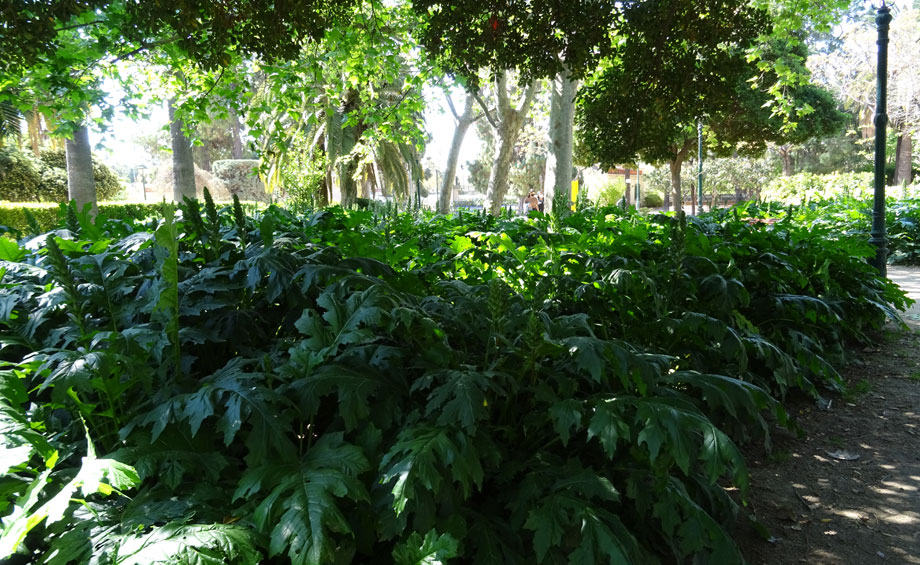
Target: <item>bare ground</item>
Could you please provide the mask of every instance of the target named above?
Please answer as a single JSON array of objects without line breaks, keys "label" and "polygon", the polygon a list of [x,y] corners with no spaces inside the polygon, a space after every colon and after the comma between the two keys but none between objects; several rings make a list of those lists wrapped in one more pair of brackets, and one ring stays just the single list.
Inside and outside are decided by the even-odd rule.
[{"label": "bare ground", "polygon": [[[920,302],[903,315],[909,329],[892,329],[879,336],[878,345],[858,351],[855,360],[841,372],[852,388],[848,396],[832,398],[829,405],[818,406],[813,401],[803,401],[789,409],[800,427],[801,438],[784,430],[774,433],[772,453],[750,454],[751,492],[748,509],[766,529],[769,541],[747,524],[739,525],[736,538],[750,564],[870,564],[879,563],[920,564]],[[890,268],[889,276],[916,298],[920,298],[920,269]]]}]

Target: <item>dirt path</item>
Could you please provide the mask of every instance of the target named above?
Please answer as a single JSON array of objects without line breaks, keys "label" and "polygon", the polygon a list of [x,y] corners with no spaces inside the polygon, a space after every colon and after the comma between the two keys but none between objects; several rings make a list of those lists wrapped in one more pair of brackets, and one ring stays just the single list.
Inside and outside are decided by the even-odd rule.
[{"label": "dirt path", "polygon": [[889,277],[919,301],[904,316],[910,330],[889,332],[877,347],[866,348],[844,372],[853,392],[845,398],[836,397],[823,409],[808,401],[792,408],[804,435],[800,439],[789,433],[776,433],[772,454],[755,457],[751,463],[752,489],[751,509],[773,538],[768,542],[756,536],[751,528],[740,528],[738,539],[750,564],[868,564],[879,563],[920,564],[920,268],[889,267]]}]

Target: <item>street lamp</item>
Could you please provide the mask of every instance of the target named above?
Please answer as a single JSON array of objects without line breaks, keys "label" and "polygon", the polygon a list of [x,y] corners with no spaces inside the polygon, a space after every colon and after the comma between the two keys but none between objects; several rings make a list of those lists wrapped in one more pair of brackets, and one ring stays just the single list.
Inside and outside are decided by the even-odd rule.
[{"label": "street lamp", "polygon": [[623,205],[624,210],[628,209],[630,200],[632,195],[632,180],[629,173],[629,169],[627,167],[625,177],[625,183],[626,187],[624,193],[623,201],[624,207]]},{"label": "street lamp", "polygon": [[147,168],[145,164],[141,164],[136,167],[137,172],[140,177],[142,183],[143,199],[146,204],[146,174]]},{"label": "street lamp", "polygon": [[[698,137],[698,173],[697,192],[698,212],[702,212],[703,202],[703,146],[702,123],[701,119],[698,119],[697,129]],[[710,208],[712,210],[712,204]]]},{"label": "street lamp", "polygon": [[878,32],[877,83],[876,109],[874,117],[875,133],[874,180],[874,199],[872,229],[869,242],[876,247],[876,257],[870,261],[882,277],[886,277],[887,245],[885,218],[885,162],[887,114],[887,58],[889,25],[892,19],[889,9],[883,1],[881,6],[877,11],[876,23]]}]

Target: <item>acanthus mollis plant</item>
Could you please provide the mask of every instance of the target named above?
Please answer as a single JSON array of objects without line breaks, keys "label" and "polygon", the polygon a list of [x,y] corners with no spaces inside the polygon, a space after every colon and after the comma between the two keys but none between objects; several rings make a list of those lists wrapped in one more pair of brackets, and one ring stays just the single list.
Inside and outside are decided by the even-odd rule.
[{"label": "acanthus mollis plant", "polygon": [[[804,385],[756,370],[764,358],[798,372],[800,354],[784,336],[814,332],[808,310],[777,325],[753,305],[782,303],[781,296],[812,296],[837,315],[815,319],[835,327],[850,322],[870,327],[899,296],[829,245],[825,257],[839,259],[838,287],[812,282],[822,241],[799,230],[789,237],[752,228],[597,212],[551,221],[465,216],[452,220],[408,214],[383,217],[334,209],[299,217],[272,206],[247,218],[238,204],[220,211],[207,198],[203,207],[192,201],[149,225],[121,223],[111,230],[72,218],[71,229],[0,249],[3,255],[3,422],[18,458],[5,481],[4,544],[43,562],[288,562],[301,563],[474,561],[478,562],[648,562],[696,559],[736,563],[738,551],[721,526],[738,510],[724,487],[747,488],[745,465],[730,436],[765,435],[764,413],[784,414],[766,391]],[[773,286],[759,280],[756,260],[772,254],[784,263]],[[866,308],[835,307],[831,297],[848,287]],[[840,331],[804,347],[819,354],[850,334]],[[81,487],[81,504],[60,503]]]}]

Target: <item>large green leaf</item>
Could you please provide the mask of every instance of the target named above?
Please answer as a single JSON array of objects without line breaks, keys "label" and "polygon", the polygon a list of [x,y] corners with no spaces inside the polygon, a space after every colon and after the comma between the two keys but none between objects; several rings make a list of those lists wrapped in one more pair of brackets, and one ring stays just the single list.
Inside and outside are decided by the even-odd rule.
[{"label": "large green leaf", "polygon": [[413,532],[405,541],[396,546],[393,552],[393,560],[396,565],[446,565],[450,559],[458,556],[458,542],[449,534],[438,534],[435,530],[431,530],[423,537],[417,532]]},{"label": "large green leaf", "polygon": [[269,557],[285,552],[295,565],[317,565],[334,560],[337,544],[334,534],[351,534],[352,530],[339,506],[342,500],[369,501],[368,493],[355,476],[369,469],[368,462],[357,447],[343,442],[341,433],[329,433],[322,436],[298,462],[280,465],[271,463],[249,469],[243,476],[233,498],[250,497],[267,488],[270,492],[255,509],[254,516],[258,529],[270,533]]},{"label": "large green leaf", "polygon": [[169,523],[142,535],[126,537],[118,546],[112,558],[114,563],[121,565],[146,565],[150,564],[177,565],[217,565],[229,563],[257,563],[263,560],[264,556],[258,548],[259,540],[253,531],[242,526],[230,524],[197,524]]},{"label": "large green leaf", "polygon": [[420,488],[437,494],[445,479],[458,482],[467,497],[473,486],[481,486],[484,476],[481,460],[485,455],[479,453],[470,437],[462,433],[451,433],[450,428],[438,427],[419,424],[402,430],[396,441],[380,462],[381,482],[385,484],[392,482],[393,507],[398,515],[404,511],[409,500],[420,495]]}]

